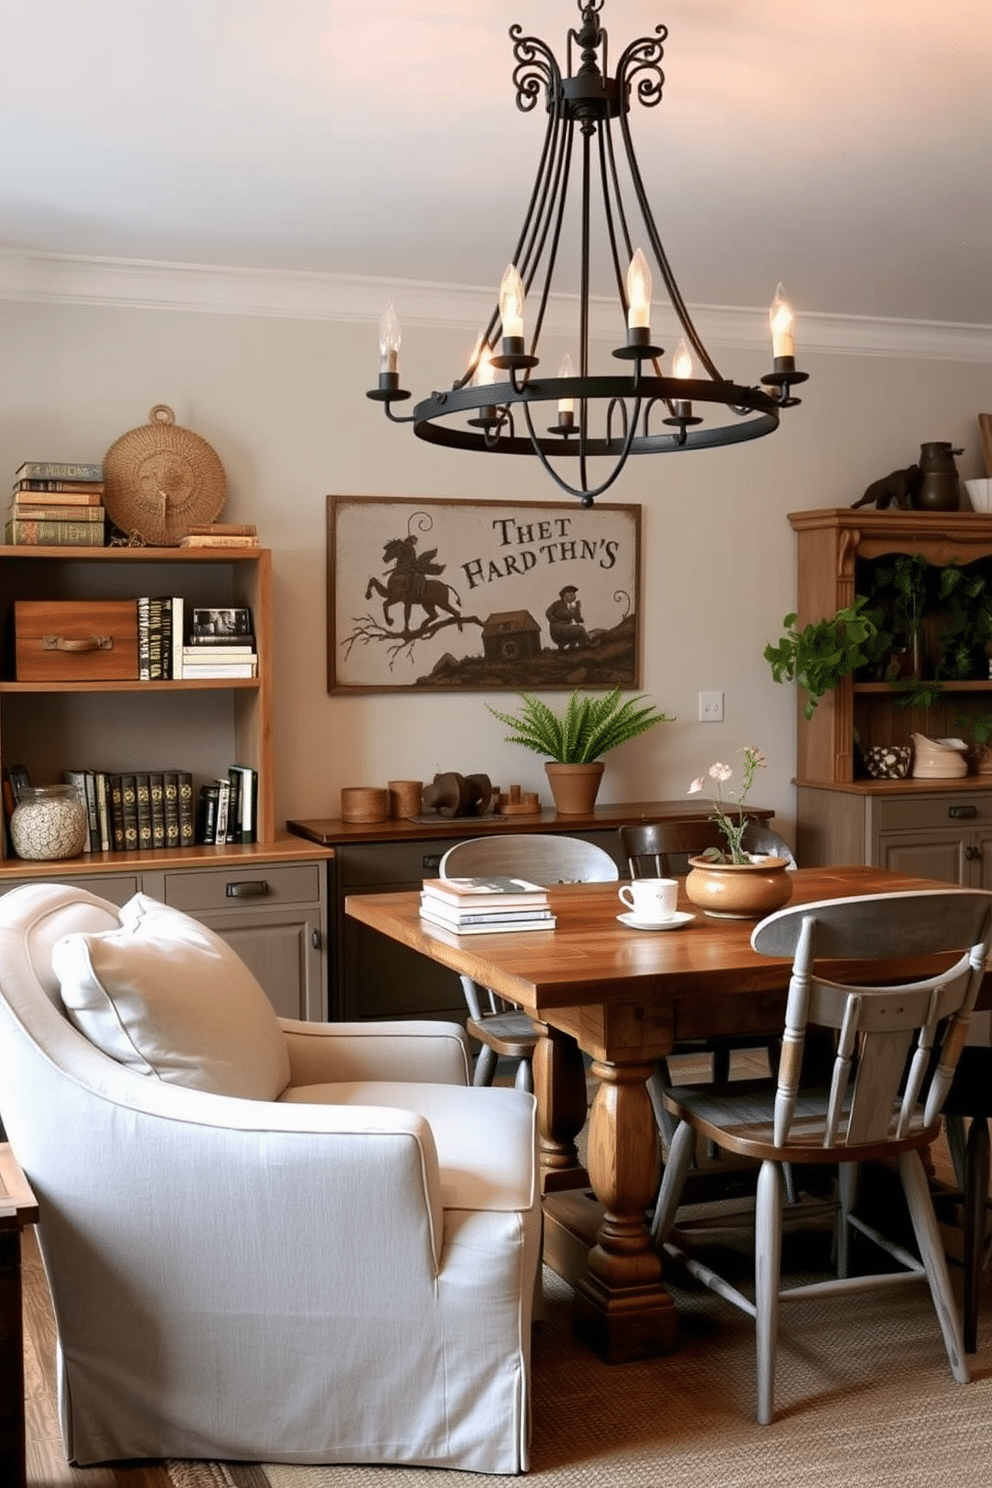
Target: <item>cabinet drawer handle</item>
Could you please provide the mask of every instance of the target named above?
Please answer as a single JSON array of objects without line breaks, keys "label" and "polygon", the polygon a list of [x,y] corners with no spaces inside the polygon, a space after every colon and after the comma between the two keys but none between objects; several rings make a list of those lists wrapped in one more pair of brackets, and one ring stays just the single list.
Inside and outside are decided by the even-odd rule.
[{"label": "cabinet drawer handle", "polygon": [[225,889],[226,897],[235,899],[261,897],[268,895],[270,891],[266,880],[255,880],[254,881],[228,882]]},{"label": "cabinet drawer handle", "polygon": [[426,871],[436,871],[439,867],[441,859],[441,854],[425,854],[422,858],[422,868]]},{"label": "cabinet drawer handle", "polygon": [[76,652],[89,652],[97,650],[107,650],[113,648],[113,639],[109,636],[94,636],[73,639],[55,635],[44,635],[42,639],[42,648],[47,651]]},{"label": "cabinet drawer handle", "polygon": [[978,816],[978,808],[974,805],[957,805],[948,808],[948,817],[952,819],[972,819]]}]

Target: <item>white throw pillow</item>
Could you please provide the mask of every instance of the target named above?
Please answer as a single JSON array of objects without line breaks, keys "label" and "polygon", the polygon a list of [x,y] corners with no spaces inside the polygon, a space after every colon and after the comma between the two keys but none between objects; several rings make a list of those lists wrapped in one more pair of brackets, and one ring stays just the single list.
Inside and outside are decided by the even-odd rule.
[{"label": "white throw pillow", "polygon": [[290,1081],[287,1047],[275,1013],[259,983],[235,952],[216,934],[191,917],[137,893],[120,911],[121,928],[103,932],[65,935],[53,946],[52,961],[69,1019],[97,1047],[124,1066],[171,1083],[215,1093],[274,1101]]}]

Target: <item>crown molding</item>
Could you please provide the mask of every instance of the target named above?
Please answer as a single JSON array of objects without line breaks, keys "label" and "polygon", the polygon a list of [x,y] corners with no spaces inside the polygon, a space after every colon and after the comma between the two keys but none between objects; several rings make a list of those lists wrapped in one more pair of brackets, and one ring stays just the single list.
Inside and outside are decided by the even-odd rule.
[{"label": "crown molding", "polygon": [[[56,254],[0,248],[0,299],[63,305],[112,307],[376,324],[387,300],[393,300],[404,326],[455,329],[472,337],[489,320],[495,301],[493,289],[410,281],[388,281],[360,276]],[[873,318],[804,312],[801,321],[801,342],[804,352],[992,363],[992,326]],[[767,309],[693,305],[692,314],[707,344],[750,349],[768,340]],[[549,305],[544,327],[549,335],[569,335],[574,325],[574,296],[555,296]],[[617,341],[616,306],[600,300],[591,306],[591,335],[609,342]]]}]

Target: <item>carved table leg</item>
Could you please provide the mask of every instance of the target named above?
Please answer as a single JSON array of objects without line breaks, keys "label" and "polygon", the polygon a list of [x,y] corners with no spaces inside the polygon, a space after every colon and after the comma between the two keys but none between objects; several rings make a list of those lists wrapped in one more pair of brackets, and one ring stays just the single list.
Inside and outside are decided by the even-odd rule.
[{"label": "carved table leg", "polygon": [[534,1087],[538,1102],[538,1126],[542,1193],[587,1186],[588,1182],[587,1170],[580,1166],[575,1140],[585,1123],[587,1114],[586,1074],[581,1052],[574,1038],[542,1023],[536,1023],[541,1035],[533,1056]]},{"label": "carved table leg", "polygon": [[654,1068],[650,1061],[620,1065],[596,1060],[591,1071],[601,1080],[590,1117],[588,1164],[592,1189],[605,1208],[595,1244],[588,1256],[588,1274],[576,1288],[576,1326],[579,1333],[605,1361],[615,1363],[671,1351],[675,1346],[677,1319],[673,1300],[663,1285],[661,1262],[651,1243],[645,1215],[656,1195],[660,1170],[660,1152],[656,1124],[646,1083]]}]

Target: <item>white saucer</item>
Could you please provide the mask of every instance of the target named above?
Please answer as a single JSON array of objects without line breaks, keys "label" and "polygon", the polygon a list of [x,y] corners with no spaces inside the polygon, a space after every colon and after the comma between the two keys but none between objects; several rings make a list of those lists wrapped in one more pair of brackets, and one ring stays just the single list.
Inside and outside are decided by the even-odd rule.
[{"label": "white saucer", "polygon": [[618,921],[631,928],[642,930],[657,931],[665,931],[680,928],[695,918],[694,913],[678,911],[669,919],[663,921],[645,920],[638,919],[633,913],[622,913],[617,916]]}]

